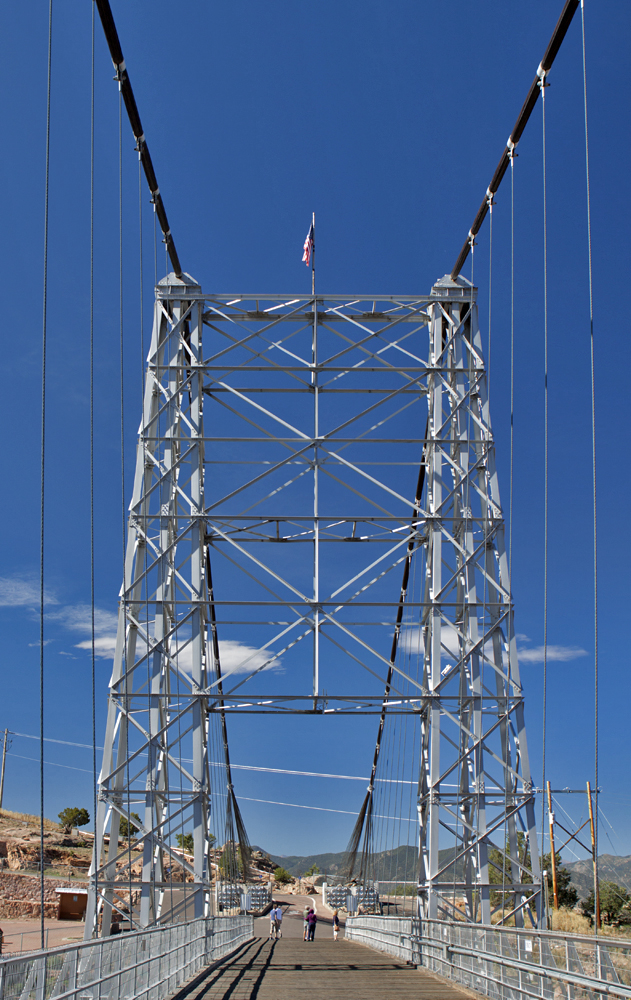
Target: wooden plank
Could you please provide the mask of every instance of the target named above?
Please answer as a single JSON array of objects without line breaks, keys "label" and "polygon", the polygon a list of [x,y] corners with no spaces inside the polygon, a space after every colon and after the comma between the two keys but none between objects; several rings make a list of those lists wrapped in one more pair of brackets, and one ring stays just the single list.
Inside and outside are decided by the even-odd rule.
[{"label": "wooden plank", "polygon": [[177,1000],[280,1000],[294,1000],[301,995],[312,997],[329,997],[333,1000],[409,1000],[462,1000],[469,992],[443,981],[421,969],[415,969],[390,956],[354,942],[323,939],[308,943],[294,937],[273,941],[263,938],[257,938],[242,948],[234,958],[212,969],[204,976],[199,976],[176,993]]}]

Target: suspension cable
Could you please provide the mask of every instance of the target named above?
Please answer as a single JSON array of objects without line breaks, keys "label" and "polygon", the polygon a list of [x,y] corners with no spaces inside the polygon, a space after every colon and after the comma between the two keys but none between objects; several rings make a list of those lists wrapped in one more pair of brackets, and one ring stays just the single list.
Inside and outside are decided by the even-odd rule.
[{"label": "suspension cable", "polygon": [[[512,613],[512,544],[514,467],[514,161],[516,154],[512,145],[509,152],[511,179],[511,206],[510,210],[511,224],[510,230],[511,236],[510,319],[510,449],[509,472],[509,542],[508,565],[508,589],[510,606],[509,613],[509,641],[512,645],[512,635],[514,628]],[[505,768],[509,767],[510,704],[512,677],[512,661],[509,648],[506,694],[506,753]],[[506,769],[504,778],[505,790],[504,813],[504,839],[503,848],[504,854],[508,853],[511,867],[511,883],[513,870],[511,850],[505,851],[509,832],[507,828],[509,777]],[[502,923],[504,922],[506,891],[507,862],[505,856],[502,869]]]},{"label": "suspension cable", "polygon": [[451,273],[452,281],[457,278],[470,251],[471,241],[478,233],[489,209],[488,196],[496,194],[509,165],[511,151],[519,142],[539,96],[540,73],[547,75],[552,66],[579,4],[579,0],[566,0],[565,4],[537,72],[494,174],[484,199],[480,207]]},{"label": "suspension cable", "polygon": [[90,132],[90,342],[89,349],[90,379],[89,400],[90,412],[89,419],[90,449],[89,466],[90,511],[90,581],[91,603],[91,677],[92,711],[92,758],[94,843],[93,872],[94,885],[93,890],[97,908],[95,912],[95,920],[98,907],[98,872],[100,860],[97,855],[97,772],[96,733],[96,664],[95,641],[95,547],[94,524],[94,176],[95,92],[95,5],[92,1],[91,35],[91,109]]},{"label": "suspension cable", "polygon": [[489,226],[489,276],[488,283],[489,287],[488,300],[488,333],[487,370],[487,404],[490,412],[490,395],[491,373],[491,344],[492,322],[492,278],[493,256],[493,212],[494,202],[492,193],[488,192],[489,212],[490,219]]},{"label": "suspension cable", "polygon": [[40,921],[41,949],[45,948],[45,894],[44,871],[44,803],[45,795],[44,772],[44,579],[45,505],[45,440],[46,418],[46,369],[47,347],[48,261],[49,211],[50,144],[52,57],[52,0],[49,0],[48,37],[46,140],[45,153],[45,186],[44,233],[43,290],[42,347],[40,491],[40,666],[39,675],[40,697],[40,892]]},{"label": "suspension cable", "polygon": [[163,233],[166,246],[175,274],[179,279],[182,275],[182,270],[169,225],[148,147],[145,138],[134,94],[131,86],[109,0],[96,0],[101,21],[112,59],[132,130],[137,141],[141,159],[147,182],[153,198],[156,213]]},{"label": "suspension cable", "polygon": [[[588,122],[586,56],[584,2],[581,0],[582,55],[584,114],[587,224],[590,339],[591,413],[592,452],[593,547],[594,641],[594,753],[595,795],[597,803],[599,772],[599,687],[598,664],[598,584],[597,561],[597,479],[595,365],[593,305],[592,233],[591,228],[591,207]],[[595,857],[594,879],[595,933],[598,933],[598,806],[595,811],[594,823]]]},{"label": "suspension cable", "polygon": [[[543,245],[544,311],[544,568],[543,651],[542,760],[542,788],[546,788],[546,735],[547,713],[547,647],[548,625],[548,286],[547,263],[547,194],[546,171],[546,117],[545,99],[546,77],[543,71],[539,82],[542,94],[542,162],[543,184]],[[546,807],[545,798],[542,807],[541,854],[544,855],[544,836]]]}]

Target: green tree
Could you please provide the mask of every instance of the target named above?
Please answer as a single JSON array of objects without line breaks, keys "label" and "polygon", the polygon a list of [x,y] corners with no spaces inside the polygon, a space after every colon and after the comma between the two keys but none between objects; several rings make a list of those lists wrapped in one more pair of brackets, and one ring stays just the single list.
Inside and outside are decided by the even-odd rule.
[{"label": "green tree", "polygon": [[140,816],[136,813],[132,811],[131,816],[132,820],[135,820],[138,825],[135,825],[132,821],[131,825],[125,816],[121,816],[119,828],[119,836],[123,838],[129,838],[135,835],[139,830],[142,823]]},{"label": "green tree", "polygon": [[[176,834],[176,842],[181,849],[190,853],[194,853],[194,837],[192,833]],[[216,837],[212,834],[208,834],[208,844],[210,848],[213,848],[216,842]]]},{"label": "green tree", "polygon": [[58,814],[60,825],[64,833],[70,834],[73,828],[84,826],[91,820],[88,812],[85,808],[67,807]]},{"label": "green tree", "polygon": [[282,885],[288,883],[292,881],[292,877],[287,871],[287,870],[281,867],[277,867],[274,872],[274,877],[275,881]]},{"label": "green tree", "polygon": [[177,834],[176,839],[178,846],[184,851],[190,853],[194,853],[194,837],[192,833],[185,833],[183,834]]},{"label": "green tree", "polygon": [[319,866],[315,863],[304,873],[306,877],[310,876],[320,874]]},{"label": "green tree", "polygon": [[[631,901],[629,894],[625,889],[613,882],[604,880],[599,882],[600,907],[602,921],[607,924],[617,923],[621,916],[626,917],[621,912]],[[594,910],[594,894],[593,889],[589,896],[581,905],[582,912],[593,924]]]},{"label": "green tree", "polygon": [[[578,900],[578,894],[576,889],[571,883],[571,872],[562,866],[561,855],[557,851],[556,855],[557,877],[557,892],[559,908],[571,908],[575,906]],[[492,848],[489,852],[489,880],[491,884],[501,886],[505,880],[508,884],[512,881],[510,860],[503,856],[499,848]],[[522,832],[517,832],[517,853],[520,872],[518,876],[519,881],[528,882],[530,878],[528,874],[531,864],[530,852],[525,836]],[[550,900],[553,901],[553,881],[552,874],[551,853],[545,853],[540,860],[540,871],[545,871]],[[496,889],[491,895],[494,904],[500,902],[502,893]],[[507,842],[505,854],[509,854],[509,846]]]}]

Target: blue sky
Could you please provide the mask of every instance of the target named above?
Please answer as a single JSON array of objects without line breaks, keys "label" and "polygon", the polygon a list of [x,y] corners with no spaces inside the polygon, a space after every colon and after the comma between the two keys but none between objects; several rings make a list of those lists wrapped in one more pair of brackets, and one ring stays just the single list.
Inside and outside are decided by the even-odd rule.
[{"label": "blue sky", "polygon": [[[299,258],[312,210],[316,210],[318,288],[333,292],[425,293],[455,260],[539,63],[562,4],[548,0],[516,6],[499,0],[420,2],[245,0],[187,4],[176,12],[163,0],[112,1],[114,15],[182,265],[209,291],[307,292],[310,278]],[[89,277],[90,1],[55,0],[51,131],[47,495],[46,734],[56,740],[91,742],[89,619],[88,365]],[[593,665],[590,390],[584,152],[580,23],[577,16],[552,71],[547,96],[548,164],[550,482],[549,605],[548,774],[554,786],[580,788],[593,776]],[[5,11],[6,52],[2,63],[2,270],[12,287],[2,313],[5,421],[0,557],[2,728],[35,735],[38,724],[38,623],[39,441],[47,3],[37,0]],[[629,267],[629,143],[624,124],[631,86],[627,72],[631,11],[625,0],[586,0],[592,188],[599,482],[601,729],[601,803],[616,851],[630,853],[628,771],[624,755],[629,655],[623,639],[631,595],[627,562],[629,338],[624,295]],[[520,145],[515,174],[516,279],[514,587],[532,771],[540,776],[543,612],[543,312],[541,108],[537,107]],[[118,325],[118,101],[109,58],[98,22],[96,44],[95,386],[96,390],[96,597],[102,653],[107,654],[122,566]],[[281,854],[343,849],[365,789],[360,783],[239,771],[238,787],[251,840]],[[239,764],[367,775],[376,720],[233,720],[231,754]],[[131,482],[141,386],[138,173],[131,132],[124,122],[123,222],[126,498]],[[494,213],[491,404],[504,506],[508,504],[510,191],[504,184]],[[91,806],[90,751],[47,743],[46,813],[53,817],[68,803]],[[5,806],[37,811],[36,741],[14,736],[7,770]],[[143,323],[145,346],[150,332],[154,264],[151,207],[143,187],[144,248]],[[474,251],[482,329],[488,330],[489,222]],[[98,732],[103,733],[110,659],[98,659]],[[253,803],[253,797],[348,811],[332,813]],[[578,820],[586,800],[568,796],[563,804]],[[158,244],[157,274],[164,274],[164,249]],[[603,822],[601,850],[611,850]]]}]

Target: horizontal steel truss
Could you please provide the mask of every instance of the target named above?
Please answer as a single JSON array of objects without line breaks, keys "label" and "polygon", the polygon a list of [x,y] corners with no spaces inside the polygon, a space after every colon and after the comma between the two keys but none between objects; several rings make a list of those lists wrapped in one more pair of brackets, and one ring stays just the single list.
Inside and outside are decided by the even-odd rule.
[{"label": "horizontal steel truss", "polygon": [[[445,884],[438,885],[438,830],[457,812],[468,880],[488,883],[487,843],[505,815],[514,863],[515,818],[527,813],[525,825],[535,855],[533,809],[499,500],[473,289],[464,282],[439,282],[428,296],[344,296],[204,295],[192,279],[170,276],[158,285],[139,439],[100,788],[87,934],[94,930],[99,900],[105,929],[126,861],[117,848],[120,819],[141,813],[142,875],[132,880],[141,887],[140,924],[145,927],[159,918],[173,828],[185,817],[194,832],[194,864],[188,865],[196,916],[205,914],[209,899],[210,719],[224,704],[226,712],[348,714],[380,712],[400,570],[412,539],[413,559],[428,577],[421,601],[411,595],[405,609],[424,628],[425,674],[419,680],[403,665],[395,664],[388,709],[391,713],[414,712],[422,718],[425,759],[419,802],[424,891],[432,914]],[[260,629],[257,660],[226,678],[221,699],[209,628],[211,617],[207,569],[210,563],[242,575],[244,592],[223,593],[215,582],[213,606],[218,627]],[[322,641],[364,672],[370,693],[330,692],[321,681]],[[311,645],[309,690],[262,684],[279,658]],[[440,773],[441,719],[457,729],[458,767]],[[441,629],[456,628],[460,655],[448,677],[440,679]],[[290,552],[307,552],[308,586],[285,573],[278,560]],[[415,504],[412,482],[423,455],[429,472],[427,496]],[[336,484],[336,506],[321,507],[322,484]],[[457,772],[461,791],[455,803],[441,787]],[[338,420],[323,406],[327,397],[346,400]],[[308,506],[303,492],[288,506],[295,482],[311,482]],[[336,547],[355,556],[353,564],[324,555]],[[484,665],[498,678],[493,693],[483,681]],[[261,449],[227,457],[224,445]],[[500,753],[485,749],[498,729],[502,743]],[[331,571],[324,591],[319,566],[326,557]],[[421,333],[430,336],[430,361],[419,347]],[[441,567],[440,549],[452,549],[451,568]],[[378,624],[383,638],[366,639],[366,627]],[[257,695],[242,690],[256,676]],[[476,595],[475,576],[483,582],[484,596]],[[538,880],[537,857],[532,858],[533,884]],[[368,445],[361,457],[344,451]],[[457,674],[461,690],[446,690]],[[488,892],[477,893],[486,912]],[[523,884],[516,871],[509,889]],[[491,778],[489,760],[501,776]]]}]

